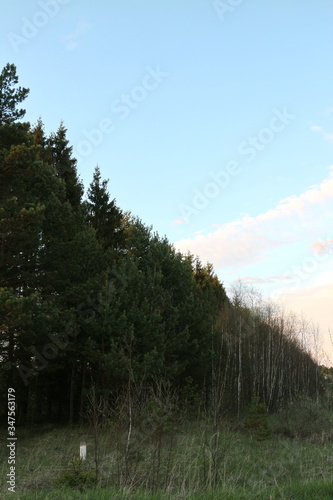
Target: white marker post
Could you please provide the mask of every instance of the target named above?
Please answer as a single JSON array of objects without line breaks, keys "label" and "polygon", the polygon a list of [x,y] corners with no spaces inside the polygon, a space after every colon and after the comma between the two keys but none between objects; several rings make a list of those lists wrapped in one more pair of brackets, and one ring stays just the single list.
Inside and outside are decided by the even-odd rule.
[{"label": "white marker post", "polygon": [[85,460],[86,460],[86,444],[85,442],[81,442],[80,445],[80,459]]}]

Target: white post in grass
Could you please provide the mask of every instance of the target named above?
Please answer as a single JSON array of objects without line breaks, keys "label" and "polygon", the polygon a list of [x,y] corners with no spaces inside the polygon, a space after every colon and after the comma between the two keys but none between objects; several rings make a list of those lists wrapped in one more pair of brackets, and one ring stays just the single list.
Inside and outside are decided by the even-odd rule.
[{"label": "white post in grass", "polygon": [[80,459],[85,460],[86,460],[86,444],[85,442],[81,442],[80,445]]}]

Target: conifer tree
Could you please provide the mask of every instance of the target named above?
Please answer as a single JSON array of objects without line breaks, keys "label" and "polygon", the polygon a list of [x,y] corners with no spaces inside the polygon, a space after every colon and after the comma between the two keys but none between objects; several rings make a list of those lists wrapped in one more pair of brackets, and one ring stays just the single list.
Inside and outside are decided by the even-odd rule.
[{"label": "conifer tree", "polygon": [[29,134],[31,139],[32,145],[33,145],[40,149],[36,151],[36,156],[41,160],[51,165],[52,163],[52,154],[51,147],[49,139],[45,136],[44,124],[41,118],[39,118],[35,126],[31,130]]},{"label": "conifer tree", "polygon": [[15,65],[8,63],[3,69],[0,75],[0,156],[4,154],[12,145],[16,145],[24,143],[29,143],[28,131],[30,126],[29,123],[16,122],[25,115],[25,109],[16,109],[19,104],[26,98],[29,92],[29,89],[18,87],[17,89],[18,78]]},{"label": "conifer tree", "polygon": [[116,205],[115,199],[111,200],[107,188],[108,180],[101,180],[101,175],[99,167],[97,166],[94,171],[93,180],[88,189],[88,199],[86,203],[87,211],[87,219],[89,223],[95,230],[98,239],[104,247],[113,250],[122,246],[124,239],[122,224],[122,213]]},{"label": "conifer tree", "polygon": [[0,75],[0,125],[6,124],[10,124],[23,117],[26,111],[23,109],[16,109],[19,103],[21,103],[27,96],[29,92],[29,89],[16,86],[18,82],[18,77],[16,73],[16,65],[8,63],[3,69]]},{"label": "conifer tree", "polygon": [[73,207],[78,208],[80,205],[83,193],[83,186],[77,175],[76,159],[72,155],[73,147],[69,146],[69,142],[66,136],[67,130],[62,122],[55,134],[52,134],[49,140],[52,154],[52,163],[57,176],[64,181],[66,192],[66,199]]},{"label": "conifer tree", "polygon": [[44,131],[44,126],[43,122],[41,118],[39,118],[36,125],[33,128],[31,133],[33,138],[33,143],[35,146],[38,145],[42,147],[42,148],[46,148],[47,142]]},{"label": "conifer tree", "polygon": [[[42,418],[64,417],[72,423],[83,407],[84,392],[91,379],[106,393],[122,388],[131,376],[151,384],[157,375],[182,388],[190,378],[204,396],[206,404],[214,404],[216,417],[226,411],[240,414],[256,393],[268,409],[275,409],[302,393],[318,395],[318,366],[297,340],[295,324],[246,302],[240,292],[230,302],[211,264],[203,265],[198,258],[178,254],[166,238],[161,238],[139,220],[122,213],[110,196],[98,166],[88,190],[87,201],[82,202],[83,187],[79,180],[66,129],[62,123],[56,133],[46,139],[42,119],[33,127],[16,121],[25,114],[16,108],[28,93],[28,89],[14,88],[18,81],[15,65],[7,65],[0,76],[0,354],[3,369],[0,373],[0,389],[12,386],[16,388],[20,422],[33,423],[38,414]],[[6,404],[0,390],[0,411]],[[249,426],[263,426],[249,419]],[[255,401],[260,418],[262,411]]]}]

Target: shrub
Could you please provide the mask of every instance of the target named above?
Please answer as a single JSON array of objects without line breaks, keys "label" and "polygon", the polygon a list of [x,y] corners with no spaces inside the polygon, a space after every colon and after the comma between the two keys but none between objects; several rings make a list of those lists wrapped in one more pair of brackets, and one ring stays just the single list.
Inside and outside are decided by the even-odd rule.
[{"label": "shrub", "polygon": [[317,436],[324,435],[330,436],[330,431],[332,426],[332,422],[324,408],[317,402],[309,398],[304,398],[291,404],[277,415],[274,427],[274,433],[281,434],[291,438],[308,439],[312,439]]},{"label": "shrub", "polygon": [[69,463],[67,468],[58,478],[56,482],[56,486],[63,486],[78,489],[82,491],[86,489],[91,488],[96,485],[96,473],[92,470],[88,470],[86,465],[84,461],[80,458],[73,458]]}]

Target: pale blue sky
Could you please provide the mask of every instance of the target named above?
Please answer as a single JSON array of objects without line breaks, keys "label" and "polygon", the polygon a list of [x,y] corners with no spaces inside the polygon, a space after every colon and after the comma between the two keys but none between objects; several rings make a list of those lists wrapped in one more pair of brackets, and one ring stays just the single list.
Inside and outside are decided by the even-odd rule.
[{"label": "pale blue sky", "polygon": [[[235,279],[248,278],[267,296],[276,293],[299,311],[303,309],[320,325],[324,338],[331,321],[330,302],[333,286],[331,253],[319,266],[314,249],[319,240],[325,240],[327,253],[333,238],[332,202],[333,106],[333,2],[329,0],[265,0],[221,1],[219,14],[212,0],[119,1],[57,0],[15,0],[8,2],[0,20],[2,67],[8,62],[16,64],[21,84],[32,89],[26,103],[27,119],[34,124],[40,115],[48,132],[56,130],[61,119],[68,129],[68,136],[78,156],[78,170],[86,188],[98,163],[104,177],[110,179],[109,191],[123,210],[129,210],[184,251],[188,249],[213,263],[221,279],[227,286]],[[223,176],[231,161],[237,163],[234,172],[225,183],[212,185],[211,172]],[[297,289],[290,286],[297,267],[309,269],[312,264],[313,272],[303,272]],[[210,197],[198,204],[198,199],[205,191]],[[289,276],[281,288],[282,276]],[[229,6],[224,16],[222,4]]]}]

